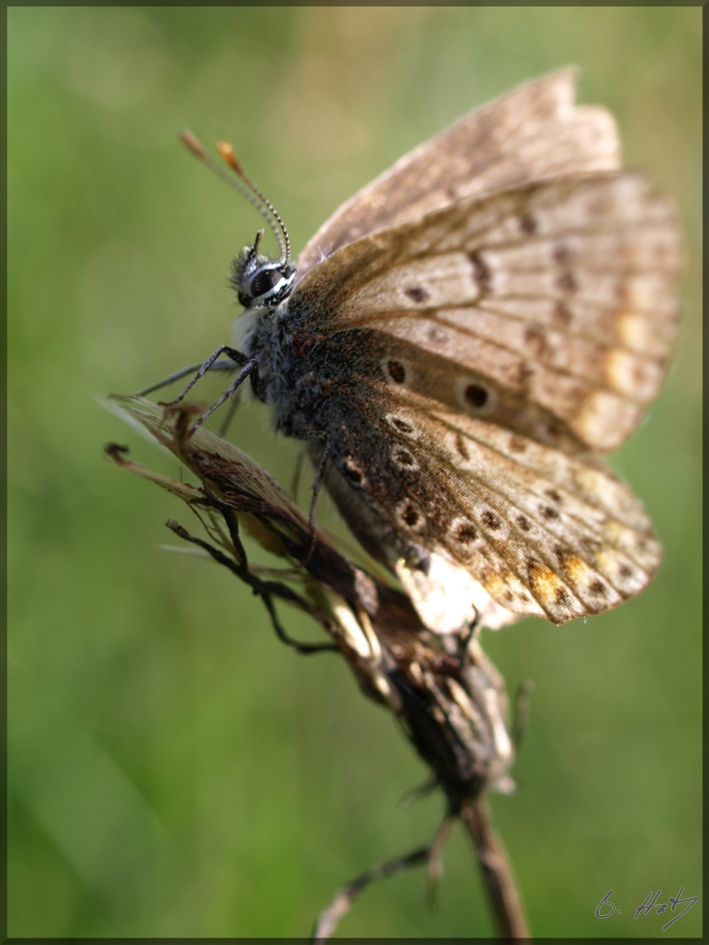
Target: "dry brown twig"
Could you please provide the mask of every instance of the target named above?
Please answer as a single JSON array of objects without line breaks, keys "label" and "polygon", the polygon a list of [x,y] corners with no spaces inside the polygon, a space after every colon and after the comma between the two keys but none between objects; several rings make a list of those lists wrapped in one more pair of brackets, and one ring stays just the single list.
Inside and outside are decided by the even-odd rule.
[{"label": "dry brown twig", "polygon": [[[183,539],[197,545],[251,587],[263,600],[280,639],[305,654],[336,648],[347,661],[365,695],[384,705],[396,716],[409,740],[430,768],[447,801],[447,813],[431,844],[368,870],[342,888],[316,921],[313,940],[326,941],[360,893],[370,882],[420,865],[427,865],[430,892],[441,877],[443,848],[454,823],[460,818],[474,845],[499,938],[529,938],[529,934],[519,893],[506,852],[492,826],[487,798],[491,791],[510,792],[515,786],[508,773],[515,754],[507,724],[508,709],[504,681],[481,648],[477,628],[464,639],[433,634],[424,626],[407,596],[348,559],[318,527],[313,537],[307,518],[266,471],[238,449],[206,429],[191,426],[202,409],[191,403],[166,411],[143,398],[116,398],[113,402],[133,422],[137,421],[189,468],[199,481],[197,487],[162,476],[126,459],[126,448],[111,444],[106,450],[116,463],[163,487],[185,501],[201,520],[209,540],[196,537],[172,520],[166,524]],[[312,615],[330,636],[330,644],[302,644],[290,638],[279,620],[275,601],[284,601]],[[240,537],[242,529],[269,551],[288,560],[281,581],[250,565]]]}]

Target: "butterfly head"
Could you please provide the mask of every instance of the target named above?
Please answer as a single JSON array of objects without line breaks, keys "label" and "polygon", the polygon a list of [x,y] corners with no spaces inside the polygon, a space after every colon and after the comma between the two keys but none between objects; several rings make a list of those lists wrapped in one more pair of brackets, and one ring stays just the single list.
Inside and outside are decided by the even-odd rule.
[{"label": "butterfly head", "polygon": [[237,293],[240,303],[246,308],[258,307],[273,308],[280,304],[291,293],[295,276],[295,265],[291,262],[282,259],[274,260],[258,253],[258,247],[264,231],[260,229],[252,246],[248,246],[233,260],[229,281]]}]

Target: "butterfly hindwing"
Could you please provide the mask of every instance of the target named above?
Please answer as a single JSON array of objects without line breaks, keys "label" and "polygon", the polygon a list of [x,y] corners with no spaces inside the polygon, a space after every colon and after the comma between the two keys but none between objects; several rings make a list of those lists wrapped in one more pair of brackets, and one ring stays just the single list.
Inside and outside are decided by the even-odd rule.
[{"label": "butterfly hindwing", "polygon": [[366,402],[361,378],[348,391],[332,419],[342,432],[334,443],[333,456],[342,477],[374,507],[378,516],[387,521],[400,549],[420,547],[462,565],[496,602],[515,614],[542,614],[557,623],[605,610],[638,593],[648,583],[660,560],[660,552],[640,503],[601,463],[584,461],[484,421],[441,410],[439,405],[403,390],[393,392],[373,377]]}]

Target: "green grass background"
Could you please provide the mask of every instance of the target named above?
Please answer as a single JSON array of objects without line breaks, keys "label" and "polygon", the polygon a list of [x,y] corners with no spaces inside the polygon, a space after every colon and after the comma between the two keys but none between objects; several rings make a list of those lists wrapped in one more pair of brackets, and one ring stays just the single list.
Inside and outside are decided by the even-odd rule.
[{"label": "green grass background", "polygon": [[[130,442],[134,456],[167,473],[172,463],[96,403],[94,395],[135,390],[227,342],[238,307],[224,282],[230,259],[261,226],[253,209],[214,178],[175,142],[178,129],[189,126],[207,143],[230,139],[247,170],[280,209],[297,250],[338,205],[394,160],[471,108],[534,76],[568,64],[580,65],[579,99],[609,106],[619,119],[628,164],[645,168],[680,205],[687,238],[683,331],[669,380],[646,422],[612,461],[644,500],[666,550],[663,568],[644,595],[608,615],[558,628],[530,618],[483,641],[512,690],[525,678],[536,681],[530,729],[515,771],[521,790],[493,801],[494,816],[513,858],[535,934],[551,936],[656,936],[667,916],[632,916],[649,891],[700,896],[700,575],[700,404],[701,8],[187,8],[13,8],[8,10],[9,152],[10,617],[9,622],[9,934],[13,936],[302,936],[339,885],[374,863],[415,847],[431,836],[443,808],[437,795],[404,809],[397,801],[427,773],[387,713],[362,698],[343,661],[329,655],[304,659],[277,643],[263,608],[225,570],[157,547],[175,541],[162,523],[172,515],[189,525],[189,514],[156,488],[112,467],[101,454],[106,441]],[[492,928],[466,838],[457,833],[449,846],[438,909],[426,907],[421,873],[397,877],[367,891],[339,930],[350,936],[485,936]],[[266,408],[246,405],[234,426],[234,440],[289,484],[297,449],[272,433]],[[701,901],[668,934],[700,935]],[[621,913],[601,922],[593,912],[610,887]],[[284,612],[290,631],[307,636],[307,620]],[[318,514],[331,527],[336,517],[325,501]]]}]

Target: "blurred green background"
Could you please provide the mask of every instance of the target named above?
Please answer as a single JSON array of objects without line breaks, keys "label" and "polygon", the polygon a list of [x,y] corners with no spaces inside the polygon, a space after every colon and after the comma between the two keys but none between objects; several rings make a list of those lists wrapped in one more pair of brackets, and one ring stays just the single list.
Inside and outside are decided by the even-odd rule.
[{"label": "blurred green background", "polygon": [[[430,838],[443,808],[437,795],[404,809],[398,800],[427,773],[388,715],[361,696],[343,661],[329,655],[303,659],[277,642],[261,604],[216,565],[159,549],[175,540],[162,524],[170,515],[191,524],[179,503],[105,461],[101,448],[108,440],[131,444],[133,456],[168,474],[175,465],[96,403],[94,395],[131,392],[227,342],[238,307],[224,281],[232,255],[253,238],[261,219],[175,143],[177,130],[188,125],[209,145],[225,137],[286,220],[297,250],[341,201],[411,148],[468,110],[526,80],[567,64],[580,65],[579,101],[608,105],[619,119],[627,164],[644,167],[680,205],[687,236],[683,332],[669,380],[643,426],[612,460],[645,502],[666,550],[663,567],[647,593],[608,615],[558,628],[533,619],[483,638],[512,691],[524,678],[535,680],[531,726],[514,772],[521,785],[516,796],[494,798],[493,811],[520,878],[533,932],[539,936],[657,936],[667,916],[632,916],[650,891],[700,896],[700,576],[700,406],[701,8],[12,8],[8,10],[9,74],[10,617],[9,626],[9,935],[14,936],[302,936],[339,885],[374,863],[409,850]],[[492,931],[471,851],[458,831],[448,848],[439,908],[427,908],[420,871],[368,889],[339,930],[347,936],[485,936]],[[265,407],[245,405],[232,431],[235,441],[289,485],[298,446],[272,435]],[[700,935],[700,902],[668,934]],[[599,921],[594,909],[611,886],[621,914]],[[292,633],[315,633],[295,613],[282,613]],[[335,514],[325,501],[318,516],[333,527]]]}]

